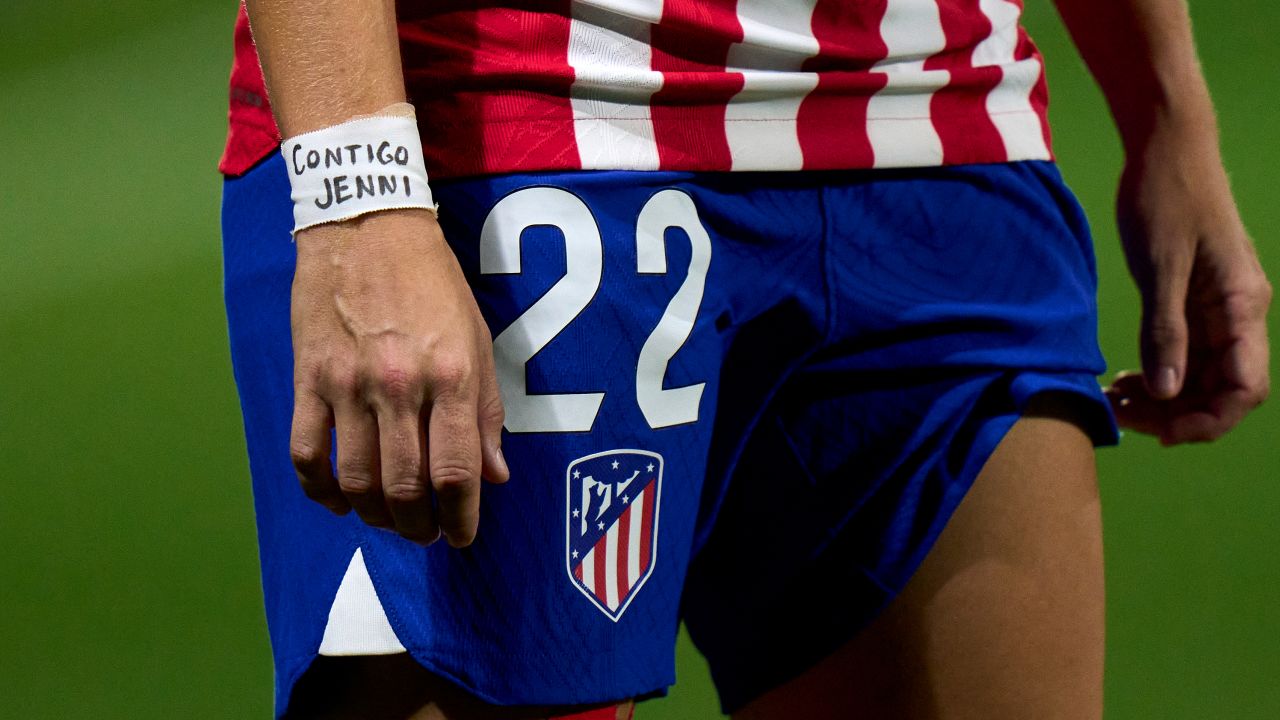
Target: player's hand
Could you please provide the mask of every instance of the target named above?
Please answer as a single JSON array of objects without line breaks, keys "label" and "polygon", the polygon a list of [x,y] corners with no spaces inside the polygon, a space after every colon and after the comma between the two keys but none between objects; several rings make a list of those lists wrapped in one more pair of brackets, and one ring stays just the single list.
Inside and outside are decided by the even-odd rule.
[{"label": "player's hand", "polygon": [[[368,525],[392,529],[412,541],[428,544],[442,535],[456,548],[470,544],[477,533],[481,478],[502,483],[509,475],[499,448],[503,411],[494,372],[491,337],[472,294],[434,216],[422,210],[398,210],[305,229],[296,238],[298,260],[292,293],[295,401],[290,452],[306,495],[340,515],[353,508]],[[337,440],[337,471],[330,463],[330,428]]]},{"label": "player's hand", "polygon": [[1157,436],[1164,445],[1214,440],[1232,428],[1265,399],[1269,391],[1269,353],[1266,318],[1272,292],[1234,203],[1212,133],[1184,134],[1160,131],[1138,157],[1129,157],[1118,199],[1118,219],[1128,265],[1142,295],[1141,373],[1122,372],[1107,391],[1121,426]]}]

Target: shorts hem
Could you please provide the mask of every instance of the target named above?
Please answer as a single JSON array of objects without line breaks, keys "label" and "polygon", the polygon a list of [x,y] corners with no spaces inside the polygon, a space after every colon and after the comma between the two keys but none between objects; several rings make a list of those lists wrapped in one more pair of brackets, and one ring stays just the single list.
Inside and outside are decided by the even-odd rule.
[{"label": "shorts hem", "polygon": [[[665,696],[673,681],[614,698],[594,699],[533,698],[516,702],[504,701],[493,695],[483,691],[473,683],[464,680],[456,674],[449,671],[433,657],[437,653],[421,646],[407,647],[403,654],[407,654],[427,671],[443,679],[477,699],[490,705],[510,707],[539,706],[563,706],[590,705],[639,699],[646,699]],[[286,662],[287,670],[277,678],[287,678],[278,686],[275,713],[276,718],[286,717],[294,689],[314,661],[322,655],[318,653],[296,656]],[[373,657],[371,653],[343,657]]]},{"label": "shorts hem", "polygon": [[[843,577],[827,575],[828,587],[862,585],[857,594],[864,598],[873,597],[877,600],[864,605],[864,612],[811,622],[811,628],[824,627],[823,633],[813,632],[818,642],[793,647],[790,661],[772,662],[773,668],[759,672],[752,680],[730,680],[723,670],[715,674],[722,712],[729,716],[765,693],[798,677],[845,645],[879,617],[899,595],[924,561],[992,455],[1016,422],[1023,418],[1030,400],[1043,393],[1064,392],[1075,396],[1081,403],[1080,425],[1096,447],[1117,444],[1118,434],[1110,406],[1097,386],[1095,376],[1087,373],[1060,373],[1032,371],[1015,374],[1007,384],[1007,411],[987,418],[977,430],[964,466],[944,493],[947,500],[935,513],[935,530],[927,535],[914,555],[897,568],[905,571],[897,583],[862,565],[844,568]],[[738,665],[763,667],[764,663],[748,663]]]}]

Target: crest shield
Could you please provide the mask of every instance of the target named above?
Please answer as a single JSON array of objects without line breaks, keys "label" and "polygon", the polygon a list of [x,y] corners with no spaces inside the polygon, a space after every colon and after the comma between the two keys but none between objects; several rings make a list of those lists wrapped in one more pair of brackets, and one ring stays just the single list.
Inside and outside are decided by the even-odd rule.
[{"label": "crest shield", "polygon": [[573,460],[566,470],[567,494],[566,527],[566,570],[575,587],[611,620],[617,621],[650,575],[656,561],[659,507],[663,460],[657,452],[632,449],[617,449],[598,453]]}]

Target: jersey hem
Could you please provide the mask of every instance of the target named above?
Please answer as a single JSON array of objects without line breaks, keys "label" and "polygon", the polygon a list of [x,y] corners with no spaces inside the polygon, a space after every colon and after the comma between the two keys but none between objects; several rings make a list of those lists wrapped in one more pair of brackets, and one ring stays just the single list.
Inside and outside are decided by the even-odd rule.
[{"label": "jersey hem", "polygon": [[[962,145],[948,149],[948,155],[931,155],[923,148],[918,156],[876,164],[834,162],[832,156],[815,155],[804,158],[805,166],[772,165],[750,156],[739,158],[739,168],[715,166],[710,161],[688,162],[686,157],[667,161],[669,165],[654,167],[651,157],[611,163],[606,167],[584,167],[577,152],[567,153],[565,161],[521,167],[509,162],[488,165],[484,153],[469,154],[474,166],[464,167],[442,160],[440,148],[452,145],[446,137],[443,141],[423,146],[429,177],[436,180],[484,177],[504,174],[555,171],[617,170],[695,172],[802,172],[832,170],[860,170],[939,167],[975,164],[1000,164],[1033,160],[1051,161],[1055,159],[1051,143],[1046,139],[1043,152],[1011,151],[1006,147],[998,155],[985,145]],[[241,175],[281,146],[281,138],[274,126],[269,130],[246,118],[232,118],[219,171],[229,177]],[[1043,125],[1044,117],[1033,108],[985,113],[957,113],[927,116],[909,115],[869,118],[865,122],[866,127],[890,127],[897,123],[927,120],[955,127],[988,122],[991,117],[1022,118]],[[548,121],[545,116],[487,118],[478,128],[519,125],[538,125],[541,133],[550,136],[574,132],[574,122],[616,121],[620,123],[647,122],[653,119],[647,114],[643,117],[603,116],[578,116],[566,121]],[[432,120],[426,123],[420,112],[419,127],[424,137],[441,138],[440,130],[464,130],[473,134],[477,127],[462,122]],[[735,117],[725,119],[725,123],[795,123],[795,119]],[[833,134],[839,129],[833,121],[831,128]],[[501,159],[507,154],[495,153]]]}]

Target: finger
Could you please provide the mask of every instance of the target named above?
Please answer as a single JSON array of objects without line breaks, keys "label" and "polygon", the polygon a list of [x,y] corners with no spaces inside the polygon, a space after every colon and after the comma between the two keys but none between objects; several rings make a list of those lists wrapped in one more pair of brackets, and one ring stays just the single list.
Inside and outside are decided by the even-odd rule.
[{"label": "finger", "polygon": [[410,540],[427,546],[439,538],[439,530],[434,517],[425,465],[425,452],[419,407],[382,410],[378,415],[378,427],[381,456],[380,464],[383,493],[397,533]]},{"label": "finger", "polygon": [[480,460],[479,434],[476,414],[477,400],[475,389],[468,393],[455,385],[435,398],[430,413],[428,438],[429,468],[431,484],[436,497],[437,517],[441,530],[451,546],[463,547],[471,543],[477,531],[480,494],[479,482]]},{"label": "finger", "polygon": [[1247,335],[1232,343],[1204,370],[1208,387],[1205,396],[1192,398],[1194,411],[1176,414],[1170,421],[1161,441],[1169,445],[1187,442],[1205,442],[1215,440],[1240,423],[1248,413],[1262,403],[1269,391],[1268,352],[1264,335]]},{"label": "finger", "polygon": [[334,513],[341,515],[350,511],[351,507],[343,495],[335,478],[330,460],[332,417],[328,405],[310,389],[298,388],[295,393],[295,400],[290,442],[290,456],[302,488],[307,497],[323,505]]},{"label": "finger", "polygon": [[480,374],[480,383],[478,415],[482,463],[481,476],[490,482],[503,483],[509,479],[510,473],[501,449],[504,410],[498,386],[492,353],[488,346],[482,352],[483,359]]},{"label": "finger", "polygon": [[1110,402],[1118,424],[1123,428],[1148,435],[1159,436],[1163,434],[1168,419],[1169,402],[1152,398],[1147,389],[1143,376],[1137,373],[1124,372],[1118,375],[1112,385],[1104,391]]},{"label": "finger", "polygon": [[1149,394],[1156,399],[1171,399],[1179,393],[1185,376],[1188,340],[1186,313],[1187,288],[1189,280],[1189,264],[1178,261],[1169,260],[1156,263],[1150,287],[1143,295],[1143,310],[1140,336],[1143,370]]},{"label": "finger", "polygon": [[1163,445],[1169,446],[1187,443],[1198,443],[1214,441],[1233,427],[1243,416],[1243,412],[1234,412],[1221,416],[1210,411],[1196,410],[1181,413],[1171,418],[1160,440]]},{"label": "finger", "polygon": [[1263,402],[1269,391],[1269,349],[1267,345],[1264,314],[1225,303],[1209,325],[1209,340],[1220,348],[1208,356],[1196,372],[1201,381],[1189,393],[1185,391],[1179,412],[1173,413],[1161,438],[1166,445],[1215,440],[1240,423],[1247,414]]},{"label": "finger", "polygon": [[1256,348],[1237,347],[1228,352],[1223,370],[1226,379],[1246,396],[1250,409],[1255,408],[1268,398],[1270,390],[1269,354],[1264,337]]},{"label": "finger", "polygon": [[386,506],[382,491],[379,474],[378,430],[375,418],[367,408],[353,403],[340,403],[335,408],[335,423],[338,446],[338,483],[347,500],[365,523],[371,526],[385,528],[393,528],[393,522]]},{"label": "finger", "polygon": [[1261,404],[1270,393],[1270,355],[1264,311],[1239,322],[1233,322],[1228,317],[1228,324],[1233,325],[1232,337],[1222,354],[1220,371],[1225,385],[1241,392],[1250,410]]}]

